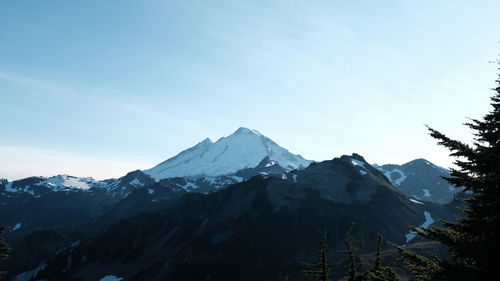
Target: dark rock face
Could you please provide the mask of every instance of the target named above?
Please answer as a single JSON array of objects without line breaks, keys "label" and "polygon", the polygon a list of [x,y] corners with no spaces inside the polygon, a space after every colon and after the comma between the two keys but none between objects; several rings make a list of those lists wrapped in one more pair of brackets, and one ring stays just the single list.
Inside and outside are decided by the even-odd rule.
[{"label": "dark rock face", "polygon": [[97,181],[91,178],[80,178],[64,175],[49,178],[37,177],[31,177],[11,182],[4,180],[0,181],[0,221],[2,225],[14,227],[19,224],[19,229],[9,234],[9,238],[12,242],[20,240],[25,235],[39,228],[62,228],[89,227],[94,230],[104,227],[117,220],[149,210],[164,208],[178,199],[184,194],[190,192],[195,192],[207,194],[220,190],[259,174],[284,173],[284,169],[268,158],[264,158],[257,167],[242,170],[235,175],[195,178],[171,178],[163,179],[158,182],[150,176],[139,170],[133,171],[120,178]]},{"label": "dark rock face", "polygon": [[9,258],[6,262],[10,272],[18,273],[30,269],[37,268],[45,260],[53,257],[57,254],[63,251],[77,246],[80,242],[83,236],[83,233],[76,231],[56,231],[52,229],[42,229],[33,232],[25,236],[15,247]]},{"label": "dark rock face", "polygon": [[394,185],[404,193],[416,199],[440,203],[448,203],[452,201],[455,195],[460,189],[455,188],[443,179],[440,177],[448,177],[450,174],[449,170],[435,165],[424,159],[417,159],[402,165],[394,165],[390,164],[377,167]]},{"label": "dark rock face", "polygon": [[104,212],[110,209],[112,205],[118,201],[118,199],[109,198],[102,194],[94,194],[83,192],[51,192],[37,198],[27,195],[23,195],[13,198],[3,198],[2,205],[0,205],[0,220],[3,225],[11,226],[20,225],[12,232],[21,233],[26,233],[39,228],[80,227],[93,222]]},{"label": "dark rock face", "polygon": [[78,178],[64,175],[48,178],[32,177],[8,183],[4,182],[0,188],[4,192],[0,192],[0,220],[3,225],[12,226],[19,224],[20,228],[16,230],[16,234],[28,233],[39,228],[55,228],[82,227],[93,223],[104,213],[108,211],[117,203],[134,190],[155,182],[152,178],[140,171],[134,171],[121,178],[102,181],[96,181],[90,178]]},{"label": "dark rock face", "polygon": [[373,194],[376,192],[376,186],[382,185],[389,189],[393,189],[392,185],[375,169],[369,164],[359,155],[345,156],[331,160],[318,163],[312,163],[309,168],[302,171],[297,171],[295,181],[299,184],[312,189],[319,190],[321,195],[327,199],[337,203],[368,202]]},{"label": "dark rock face", "polygon": [[[77,231],[94,232],[99,230],[99,225],[95,223],[102,215],[111,211],[113,207],[134,190],[155,182],[152,178],[140,171],[134,171],[121,178],[102,181],[97,181],[90,178],[79,178],[63,175],[48,178],[32,177],[12,182],[2,181],[0,185],[0,225],[11,227],[11,230],[5,233],[6,239],[12,247],[11,258],[0,266],[13,274],[31,269],[35,259],[39,263],[43,260],[54,255],[57,251],[69,246],[73,243],[72,239],[59,239],[54,237],[65,237],[66,233]],[[31,258],[21,258],[28,254]],[[29,245],[30,251],[25,250],[28,246],[22,245]],[[32,242],[37,239],[39,244]],[[52,232],[39,232],[47,230]]]},{"label": "dark rock face", "polygon": [[[286,174],[270,175],[260,175],[210,194],[186,193],[179,199],[154,210],[117,221],[107,229],[77,246],[50,259],[46,268],[40,272],[39,279],[56,280],[98,280],[106,275],[114,275],[131,280],[277,280],[284,273],[300,272],[301,262],[312,260],[317,250],[317,242],[324,231],[328,231],[329,255],[332,260],[338,260],[347,229],[352,222],[356,222],[355,237],[365,241],[363,251],[372,250],[378,232],[382,232],[387,240],[399,244],[405,244],[409,225],[420,225],[424,220],[424,211],[446,218],[447,210],[439,204],[415,202],[395,188],[381,172],[371,166],[360,155],[353,155],[313,164],[302,171],[296,170]],[[170,183],[162,182],[135,191],[123,200],[139,201],[150,195],[149,188],[159,193],[163,185],[177,186],[174,179]],[[167,198],[176,192],[170,193],[161,195]]]},{"label": "dark rock face", "polygon": [[256,167],[243,169],[235,173],[235,176],[247,179],[257,175],[283,174],[287,172],[285,168],[281,167],[276,161],[270,160],[270,158],[266,156]]}]

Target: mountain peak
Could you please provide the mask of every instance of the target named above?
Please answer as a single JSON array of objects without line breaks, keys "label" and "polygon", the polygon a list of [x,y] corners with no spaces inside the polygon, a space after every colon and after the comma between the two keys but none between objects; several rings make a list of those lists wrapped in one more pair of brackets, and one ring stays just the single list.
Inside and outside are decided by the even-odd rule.
[{"label": "mountain peak", "polygon": [[445,168],[437,165],[423,158],[418,158],[402,165],[400,166],[417,166],[426,168],[431,169],[438,169],[443,171],[448,172],[448,169]]},{"label": "mountain peak", "polygon": [[240,127],[234,133],[229,136],[221,138],[214,143],[207,139],[150,169],[143,171],[157,179],[176,177],[191,177],[212,176],[229,175],[243,169],[255,167],[266,157],[274,161],[279,165],[287,170],[302,168],[309,165],[311,161],[303,159],[300,155],[293,154],[256,130]]},{"label": "mountain peak", "polygon": [[213,144],[213,143],[209,138],[205,138],[205,139],[197,144],[197,146],[208,146]]},{"label": "mountain peak", "polygon": [[422,158],[419,158],[415,159],[405,164],[412,163],[429,163],[431,162],[426,159]]},{"label": "mountain peak", "polygon": [[353,159],[367,163],[368,163],[364,158],[364,157],[357,153],[354,153],[350,156],[346,156],[351,158]]},{"label": "mountain peak", "polygon": [[262,135],[259,131],[251,129],[244,127],[240,127],[230,136],[235,135],[251,134],[255,135],[260,136],[262,136]]}]

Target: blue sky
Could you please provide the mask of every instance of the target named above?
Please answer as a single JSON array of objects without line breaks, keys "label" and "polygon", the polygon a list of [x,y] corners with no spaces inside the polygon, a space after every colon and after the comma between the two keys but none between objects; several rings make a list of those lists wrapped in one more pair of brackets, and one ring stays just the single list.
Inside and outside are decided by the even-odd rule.
[{"label": "blue sky", "polygon": [[457,138],[470,140],[470,131],[461,125],[466,117],[479,118],[489,110],[490,88],[494,85],[497,65],[488,62],[498,59],[500,34],[499,1],[222,1],[1,1],[0,11],[0,177],[15,179],[32,175],[46,176],[63,173],[99,178],[118,177],[131,170],[148,168],[207,137],[216,140],[242,126],[256,129],[288,149],[309,159],[322,160],[356,152],[375,163],[403,163],[416,158],[425,158],[443,166],[449,166],[451,162],[445,150],[437,146],[427,134],[424,124],[428,124]]}]

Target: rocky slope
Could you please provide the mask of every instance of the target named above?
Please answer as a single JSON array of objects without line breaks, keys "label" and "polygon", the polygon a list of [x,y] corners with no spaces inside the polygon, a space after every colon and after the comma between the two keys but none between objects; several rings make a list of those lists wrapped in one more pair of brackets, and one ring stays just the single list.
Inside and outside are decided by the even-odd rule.
[{"label": "rocky slope", "polygon": [[40,278],[51,280],[98,280],[108,274],[129,280],[275,280],[285,273],[294,274],[300,272],[301,262],[311,261],[316,251],[317,241],[324,231],[328,231],[329,243],[329,255],[332,260],[338,260],[345,232],[352,222],[356,223],[356,237],[365,241],[366,247],[373,247],[378,232],[383,232],[386,240],[401,244],[409,243],[413,238],[408,236],[408,225],[421,225],[426,228],[438,218],[449,218],[446,208],[439,204],[425,203],[409,198],[393,186],[380,171],[371,166],[360,155],[353,155],[313,164],[306,169],[292,171],[283,175],[260,175],[217,192],[206,195],[199,193],[187,193],[177,202],[164,208],[121,220],[105,231],[52,258],[39,274]]},{"label": "rocky slope", "polygon": [[451,174],[449,170],[438,166],[424,159],[417,159],[401,165],[388,164],[380,166],[376,166],[394,185],[404,193],[418,200],[422,200],[443,203],[449,203],[460,189],[455,188],[444,180],[442,177],[447,177]]}]

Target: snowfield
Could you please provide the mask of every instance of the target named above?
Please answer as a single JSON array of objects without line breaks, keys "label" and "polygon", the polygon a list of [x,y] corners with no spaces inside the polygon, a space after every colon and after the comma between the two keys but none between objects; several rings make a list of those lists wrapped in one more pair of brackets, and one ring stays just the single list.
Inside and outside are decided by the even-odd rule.
[{"label": "snowfield", "polygon": [[157,179],[176,177],[218,176],[231,174],[245,168],[251,168],[255,167],[267,156],[272,162],[288,170],[307,167],[312,161],[306,160],[299,155],[292,154],[287,150],[261,134],[258,131],[245,128],[240,128],[229,136],[220,139],[214,143],[209,138],[150,169],[143,172]]},{"label": "snowfield", "polygon": [[[424,215],[425,219],[424,223],[421,224],[419,228],[422,229],[427,229],[434,221],[434,220],[431,215],[428,211],[424,211]],[[416,237],[416,234],[412,232],[409,232],[409,233],[405,235],[406,239],[406,243],[407,243]]]}]

